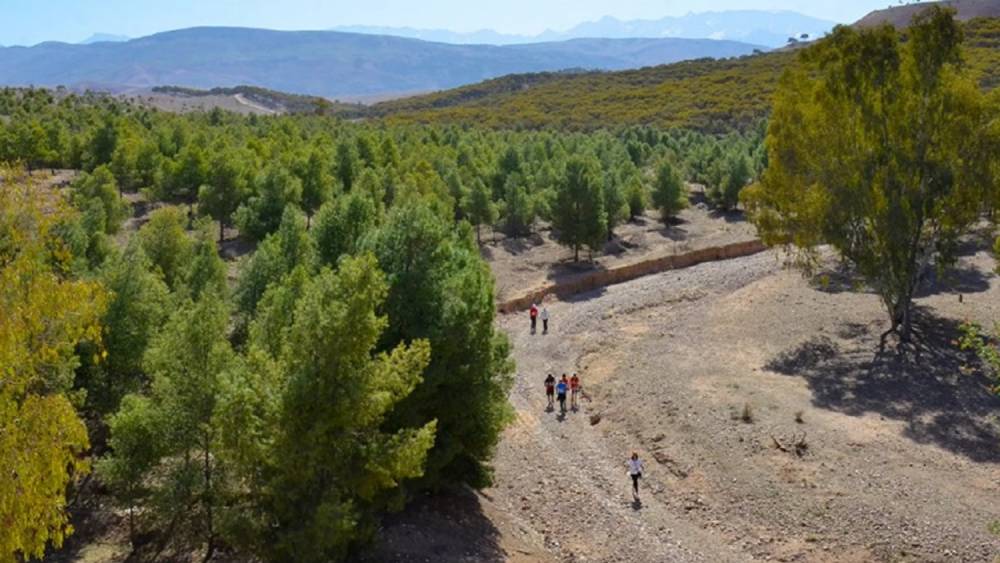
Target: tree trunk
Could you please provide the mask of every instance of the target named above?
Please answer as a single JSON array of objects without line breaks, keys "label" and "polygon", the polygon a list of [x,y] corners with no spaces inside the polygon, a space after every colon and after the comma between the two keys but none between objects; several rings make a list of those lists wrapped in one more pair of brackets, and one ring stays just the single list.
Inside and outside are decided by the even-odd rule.
[{"label": "tree trunk", "polygon": [[579,245],[574,244],[574,262],[578,262],[579,260]]},{"label": "tree trunk", "polygon": [[225,238],[225,235],[224,230],[225,226],[224,221],[220,219],[219,224],[219,230],[220,236],[219,241],[220,243],[224,242]]},{"label": "tree trunk", "polygon": [[476,227],[477,243],[477,244],[481,245],[481,225],[477,223]]}]

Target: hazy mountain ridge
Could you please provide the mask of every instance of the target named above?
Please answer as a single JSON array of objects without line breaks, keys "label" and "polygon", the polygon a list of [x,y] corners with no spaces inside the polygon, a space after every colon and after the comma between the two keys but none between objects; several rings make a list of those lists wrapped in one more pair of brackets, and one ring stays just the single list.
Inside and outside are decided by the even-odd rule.
[{"label": "hazy mountain ridge", "polygon": [[131,39],[129,36],[106,33],[102,33],[98,32],[93,34],[89,37],[78,43],[81,44],[90,44],[102,42],[124,42]]},{"label": "hazy mountain ridge", "polygon": [[329,98],[440,90],[509,74],[576,69],[621,70],[707,57],[724,58],[749,54],[759,46],[739,42],[696,39],[580,39],[564,42],[506,46],[445,44],[398,37],[323,31],[277,31],[249,28],[199,27],[161,33],[120,43],[100,42],[87,45],[47,42],[31,47],[0,48],[0,83],[18,86],[83,86],[120,91],[166,85],[208,88],[247,85],[294,93],[324,96]]},{"label": "hazy mountain ridge", "polygon": [[340,31],[382,35],[390,35],[457,44],[479,43],[509,45],[545,41],[558,41],[577,38],[648,38],[659,37],[725,39],[775,47],[784,45],[789,37],[807,34],[813,37],[820,36],[834,27],[836,23],[788,11],[739,10],[735,11],[692,13],[682,16],[653,19],[621,20],[608,15],[596,21],[581,23],[565,31],[548,30],[538,35],[506,34],[487,29],[470,32],[459,32],[437,29],[421,29],[409,27],[340,26],[333,29]]}]

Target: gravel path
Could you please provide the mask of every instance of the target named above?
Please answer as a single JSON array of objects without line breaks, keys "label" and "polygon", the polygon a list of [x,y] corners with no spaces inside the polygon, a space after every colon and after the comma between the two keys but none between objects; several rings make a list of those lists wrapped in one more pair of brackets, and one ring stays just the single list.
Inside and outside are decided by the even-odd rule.
[{"label": "gravel path", "polygon": [[638,445],[620,432],[604,433],[600,427],[601,406],[583,399],[579,412],[569,412],[565,418],[547,410],[542,384],[545,373],[582,372],[586,387],[588,374],[579,366],[584,355],[604,347],[600,335],[612,340],[619,337],[604,330],[608,317],[630,313],[653,304],[668,306],[680,314],[694,301],[725,293],[774,271],[779,266],[773,254],[768,253],[743,259],[708,264],[638,280],[581,296],[572,302],[549,304],[553,330],[547,335],[530,335],[524,314],[504,317],[500,324],[512,337],[519,372],[511,398],[519,417],[501,445],[496,461],[497,481],[512,511],[519,512],[545,536],[546,546],[563,561],[742,561],[751,559],[679,514],[671,505],[662,470],[653,459],[645,459],[646,471],[642,484],[641,504],[633,503],[624,464],[628,453]]}]

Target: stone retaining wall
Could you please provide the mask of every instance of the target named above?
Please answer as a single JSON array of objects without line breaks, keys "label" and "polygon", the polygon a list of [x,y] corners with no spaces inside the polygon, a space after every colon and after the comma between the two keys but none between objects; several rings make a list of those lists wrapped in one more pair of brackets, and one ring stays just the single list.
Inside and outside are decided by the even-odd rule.
[{"label": "stone retaining wall", "polygon": [[600,288],[633,280],[645,276],[666,271],[690,267],[702,263],[752,255],[763,251],[767,248],[759,239],[696,250],[683,254],[671,255],[614,268],[594,271],[562,283],[551,283],[527,294],[498,304],[497,311],[503,314],[526,310],[534,303],[541,303],[546,296],[553,295],[561,299]]}]

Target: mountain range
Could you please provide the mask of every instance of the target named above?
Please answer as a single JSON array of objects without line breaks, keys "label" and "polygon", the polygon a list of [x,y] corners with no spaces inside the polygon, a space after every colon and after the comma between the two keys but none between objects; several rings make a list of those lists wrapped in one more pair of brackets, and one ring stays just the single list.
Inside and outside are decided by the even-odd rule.
[{"label": "mountain range", "polygon": [[701,58],[724,58],[746,55],[764,47],[742,42],[704,39],[658,38],[585,39],[500,46],[488,45],[455,45],[391,36],[325,31],[278,31],[246,28],[200,27],[167,32],[122,42],[99,41],[91,44],[43,43],[30,47],[0,47],[0,84],[16,86],[63,86],[121,92],[166,85],[206,88],[246,85],[339,99],[440,90],[508,74],[572,69],[621,70]]},{"label": "mountain range", "polygon": [[538,35],[503,34],[489,29],[465,33],[439,29],[420,29],[408,27],[342,26],[333,28],[338,31],[407,37],[431,41],[459,44],[487,44],[502,45],[557,41],[579,38],[654,38],[659,37],[727,39],[778,48],[786,43],[789,37],[799,37],[804,34],[814,37],[821,36],[833,28],[836,23],[788,11],[739,10],[735,11],[692,13],[683,16],[654,19],[622,20],[608,16],[595,21],[581,23],[565,31],[548,30]]}]

